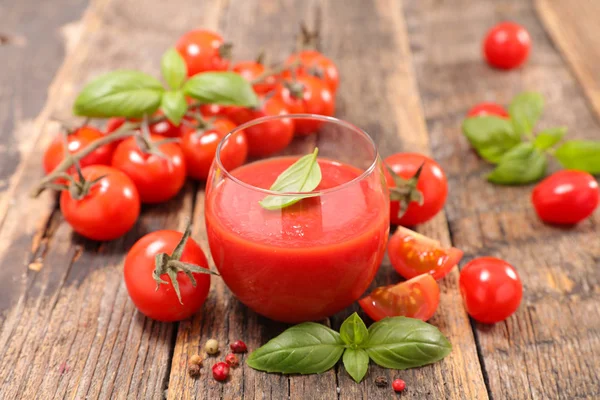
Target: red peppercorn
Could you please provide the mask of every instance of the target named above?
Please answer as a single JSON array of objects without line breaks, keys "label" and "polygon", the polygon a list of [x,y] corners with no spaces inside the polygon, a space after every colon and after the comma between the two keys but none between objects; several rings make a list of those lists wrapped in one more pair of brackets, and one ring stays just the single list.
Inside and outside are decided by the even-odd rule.
[{"label": "red peppercorn", "polygon": [[406,382],[401,379],[395,379],[392,383],[392,387],[395,392],[400,392],[404,391],[406,387]]},{"label": "red peppercorn", "polygon": [[218,381],[224,381],[228,378],[230,370],[230,366],[227,363],[223,362],[219,362],[212,366],[212,368],[213,378]]},{"label": "red peppercorn", "polygon": [[246,344],[242,341],[240,340],[238,340],[231,343],[230,347],[233,353],[243,353],[247,352],[247,348]]},{"label": "red peppercorn", "polygon": [[236,367],[239,365],[239,361],[236,355],[232,353],[231,353],[227,355],[225,359],[226,363],[232,367]]}]

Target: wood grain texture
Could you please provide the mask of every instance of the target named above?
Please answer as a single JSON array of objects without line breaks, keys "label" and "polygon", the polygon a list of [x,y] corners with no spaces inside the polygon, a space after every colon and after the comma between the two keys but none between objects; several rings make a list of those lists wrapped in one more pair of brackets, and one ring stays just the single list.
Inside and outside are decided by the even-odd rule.
[{"label": "wood grain texture", "polygon": [[189,184],[179,197],[158,207],[144,207],[143,216],[132,231],[120,239],[109,243],[91,243],[75,235],[54,209],[54,197],[49,193],[35,200],[28,197],[31,184],[41,176],[41,153],[57,130],[56,124],[48,122],[49,115],[71,119],[70,106],[76,93],[91,77],[116,68],[137,68],[157,74],[161,54],[174,40],[189,20],[201,21],[210,17],[212,2],[199,6],[193,2],[180,1],[176,6],[161,2],[138,4],[99,0],[92,3],[81,21],[81,31],[74,31],[73,46],[53,82],[46,106],[35,121],[30,152],[17,167],[7,191],[11,198],[0,209],[0,259],[3,266],[0,273],[1,326],[0,331],[0,395],[1,399],[96,398],[162,398],[167,384],[176,325],[158,323],[147,319],[138,313],[128,297],[122,278],[122,263],[125,252],[143,234],[163,228],[182,229],[184,217],[192,215],[195,186]]},{"label": "wood grain texture", "polygon": [[[580,87],[544,31],[530,1],[503,1],[494,3],[464,0],[450,3],[431,0],[404,3],[418,79],[434,155],[448,173],[450,188],[446,210],[454,244],[465,251],[465,261],[488,255],[504,258],[515,265],[524,283],[524,298],[519,311],[505,322],[490,326],[475,324],[477,340],[491,394],[496,399],[550,399],[599,398],[598,373],[600,369],[600,320],[597,306],[600,301],[600,266],[598,232],[599,214],[575,227],[562,229],[545,225],[538,220],[529,199],[532,186],[514,187],[495,186],[485,182],[485,176],[492,168],[477,157],[461,134],[460,125],[468,109],[480,101],[493,101],[506,105],[514,95],[524,90],[540,91],[546,99],[546,111],[538,127],[568,125],[571,137],[597,139],[600,126]],[[490,69],[482,59],[480,45],[487,29],[501,20],[512,20],[524,25],[532,35],[533,47],[530,59],[523,68],[507,72]]]},{"label": "wood grain texture", "polygon": [[574,5],[567,2],[555,0],[535,0],[536,10],[548,33],[560,49],[563,56],[573,70],[590,102],[599,116],[600,114],[600,77],[598,73],[598,66],[600,62],[600,38],[596,29],[600,16],[600,3],[596,1],[581,1]]}]

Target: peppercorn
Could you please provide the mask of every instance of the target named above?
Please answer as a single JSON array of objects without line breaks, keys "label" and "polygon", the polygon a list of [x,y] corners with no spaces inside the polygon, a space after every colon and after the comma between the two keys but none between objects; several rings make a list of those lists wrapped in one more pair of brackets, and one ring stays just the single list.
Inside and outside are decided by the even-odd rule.
[{"label": "peppercorn", "polygon": [[188,373],[191,378],[198,378],[200,375],[200,366],[196,364],[190,364],[188,367]]},{"label": "peppercorn", "polygon": [[230,370],[230,366],[227,363],[223,362],[219,362],[214,365],[213,364],[212,370],[213,378],[218,381],[224,381],[228,378]]},{"label": "peppercorn", "polygon": [[233,353],[243,353],[247,352],[247,348],[246,344],[242,341],[241,340],[237,340],[230,344],[230,347]]},{"label": "peppercorn", "polygon": [[206,342],[205,347],[205,352],[211,355],[217,354],[219,351],[219,344],[217,340],[215,339],[210,339]]},{"label": "peppercorn", "polygon": [[376,386],[381,387],[386,387],[388,384],[388,382],[386,378],[382,376],[379,376],[375,378],[375,382]]},{"label": "peppercorn", "polygon": [[198,365],[202,365],[201,364],[203,360],[201,356],[197,354],[194,354],[190,359],[190,364]]},{"label": "peppercorn", "polygon": [[392,384],[392,387],[395,392],[400,392],[404,391],[406,387],[406,383],[401,379],[395,379]]},{"label": "peppercorn", "polygon": [[239,361],[236,355],[232,353],[231,353],[227,355],[225,359],[226,363],[230,365],[232,367],[236,367],[239,365]]}]

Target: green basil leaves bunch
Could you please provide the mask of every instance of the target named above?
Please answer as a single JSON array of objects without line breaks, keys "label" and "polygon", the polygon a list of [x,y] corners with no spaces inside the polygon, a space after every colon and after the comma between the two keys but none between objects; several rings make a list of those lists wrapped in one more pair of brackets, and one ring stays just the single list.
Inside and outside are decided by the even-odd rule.
[{"label": "green basil leaves bunch", "polygon": [[321,324],[310,322],[300,324],[290,328],[250,354],[247,363],[250,367],[262,371],[289,374],[308,374],[321,373],[331,369],[342,358],[345,369],[356,382],[360,382],[366,374],[370,359],[382,367],[396,369],[406,369],[430,364],[442,359],[451,352],[451,344],[437,328],[420,320],[403,317],[386,318],[371,325],[368,329],[358,314],[354,313],[343,322],[339,333]]},{"label": "green basil leaves bunch", "polygon": [[258,101],[250,83],[239,74],[231,72],[205,72],[187,78],[187,67],[182,56],[172,47],[163,56],[161,62],[161,70],[166,87],[156,78],[143,72],[131,70],[120,70],[109,72],[96,78],[86,85],[75,100],[73,111],[75,115],[97,118],[117,117],[138,118],[153,115],[159,108],[174,125],[179,125],[188,108],[186,97],[204,103],[251,107],[256,105]]},{"label": "green basil leaves bunch", "polygon": [[553,155],[565,168],[581,170],[594,174],[600,174],[600,142],[581,140],[562,141],[567,131],[565,127],[549,128],[534,135],[534,128],[543,111],[544,101],[540,93],[525,92],[516,96],[509,106],[509,119],[493,116],[480,116],[468,118],[463,123],[463,133],[480,156],[497,167],[486,178],[492,183],[509,185],[516,184],[526,184],[540,180],[545,175],[549,157]]}]

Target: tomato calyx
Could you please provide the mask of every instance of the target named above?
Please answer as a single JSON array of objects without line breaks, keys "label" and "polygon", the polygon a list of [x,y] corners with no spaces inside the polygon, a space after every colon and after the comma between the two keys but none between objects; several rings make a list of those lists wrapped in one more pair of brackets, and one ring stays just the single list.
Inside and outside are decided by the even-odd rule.
[{"label": "tomato calyx", "polygon": [[410,203],[413,202],[423,205],[424,199],[422,192],[416,188],[425,163],[422,163],[414,175],[408,179],[403,178],[394,172],[394,170],[388,165],[385,162],[384,164],[391,176],[396,186],[389,188],[390,196],[390,201],[398,201],[400,205],[398,212],[398,218],[401,218],[406,212]]},{"label": "tomato calyx", "polygon": [[181,239],[173,251],[171,255],[164,253],[160,253],[155,256],[155,268],[153,272],[153,278],[157,284],[156,289],[157,291],[161,284],[168,284],[168,282],[162,279],[160,275],[167,274],[175,291],[179,301],[183,305],[177,276],[179,272],[184,272],[190,280],[193,287],[196,287],[197,283],[193,273],[199,273],[217,275],[219,274],[206,268],[202,268],[197,265],[180,261],[187,242],[191,234],[191,223],[188,223],[183,235]]},{"label": "tomato calyx", "polygon": [[[214,122],[217,118],[213,117],[206,119],[198,112],[195,112],[188,115],[193,121],[188,123],[189,127],[195,129],[193,134],[197,140],[204,135],[208,130],[215,129]],[[186,121],[182,122],[186,124]]]},{"label": "tomato calyx", "polygon": [[225,59],[231,60],[232,56],[233,43],[228,42],[224,42],[226,43],[221,44],[218,49],[219,56]]},{"label": "tomato calyx", "polygon": [[282,84],[289,90],[291,97],[292,97],[299,100],[303,98],[305,88],[303,84],[294,80],[291,81],[287,81]]},{"label": "tomato calyx", "polygon": [[320,33],[317,29],[311,31],[303,21],[300,25],[300,32],[297,39],[298,43],[298,48],[302,50],[317,49],[317,44],[320,39]]}]

